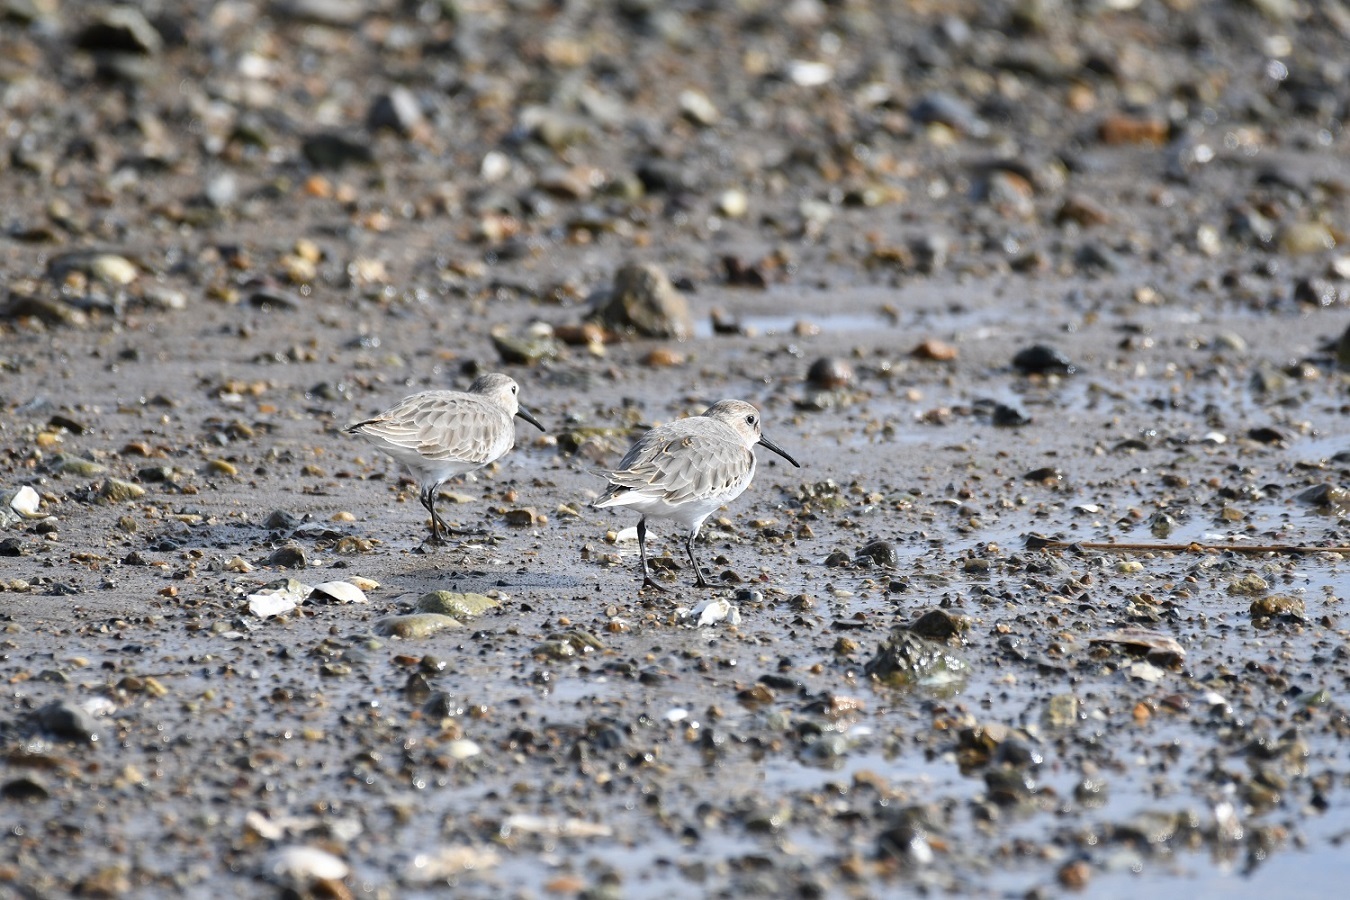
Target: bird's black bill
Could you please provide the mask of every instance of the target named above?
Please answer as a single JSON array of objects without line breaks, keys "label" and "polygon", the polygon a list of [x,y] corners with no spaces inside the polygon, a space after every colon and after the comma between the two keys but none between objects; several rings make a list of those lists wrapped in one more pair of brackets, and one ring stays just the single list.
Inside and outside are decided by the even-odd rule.
[{"label": "bird's black bill", "polygon": [[517,408],[516,416],[524,420],[538,428],[542,432],[547,432],[544,427],[533,415],[523,408]]},{"label": "bird's black bill", "polygon": [[758,443],[785,459],[795,467],[801,467],[797,461],[785,451],[769,440],[761,436]]}]

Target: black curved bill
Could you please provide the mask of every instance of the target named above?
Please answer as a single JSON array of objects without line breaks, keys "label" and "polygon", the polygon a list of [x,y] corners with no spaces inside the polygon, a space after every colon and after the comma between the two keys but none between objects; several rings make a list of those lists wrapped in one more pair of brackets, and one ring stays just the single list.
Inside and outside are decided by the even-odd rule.
[{"label": "black curved bill", "polygon": [[801,467],[797,461],[784,450],[766,438],[761,436],[758,443],[787,460],[795,467]]},{"label": "black curved bill", "polygon": [[537,428],[542,432],[546,432],[545,427],[531,414],[523,408],[517,408],[516,416],[523,419]]}]

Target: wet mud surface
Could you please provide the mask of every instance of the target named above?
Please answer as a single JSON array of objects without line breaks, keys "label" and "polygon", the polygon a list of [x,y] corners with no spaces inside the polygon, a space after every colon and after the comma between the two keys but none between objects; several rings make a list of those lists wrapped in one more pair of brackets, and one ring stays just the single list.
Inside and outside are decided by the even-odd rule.
[{"label": "wet mud surface", "polygon": [[[5,204],[0,331],[0,678],[4,678],[1,891],[14,896],[877,896],[914,891],[981,896],[1328,896],[1349,873],[1350,647],[1346,640],[1350,282],[1345,155],[1346,18],[1338,7],[1143,2],[1135,4],[740,4],[733,13],[691,4],[444,5],[319,3],[154,4],[143,28],[72,5],[8,3],[0,52],[10,152],[0,171]],[[761,451],[754,486],[706,524],[697,550],[715,589],[696,590],[678,534],[653,521],[654,567],[667,592],[639,591],[633,514],[588,506],[635,435],[728,396],[759,405],[766,434],[803,468]],[[419,389],[459,387],[494,369],[509,373],[548,434],[518,427],[518,447],[498,465],[446,490],[441,515],[470,535],[431,549],[415,484],[342,427]],[[631,262],[659,266],[688,307],[686,339],[645,337],[585,320]]]}]

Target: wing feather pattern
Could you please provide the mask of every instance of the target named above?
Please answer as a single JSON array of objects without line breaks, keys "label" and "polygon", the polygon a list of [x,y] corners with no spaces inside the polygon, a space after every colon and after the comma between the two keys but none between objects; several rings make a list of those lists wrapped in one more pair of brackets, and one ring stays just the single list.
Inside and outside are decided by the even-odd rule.
[{"label": "wing feather pattern", "polygon": [[596,506],[634,491],[652,499],[659,498],[672,505],[731,491],[744,480],[753,465],[753,455],[730,428],[724,436],[719,429],[710,428],[705,418],[691,428],[688,420],[680,420],[649,431],[633,445],[621,461],[617,470],[609,475],[610,485]]},{"label": "wing feather pattern", "polygon": [[411,395],[379,416],[351,427],[349,431],[365,434],[394,446],[415,452],[432,461],[458,460],[487,464],[509,450],[514,441],[514,429],[509,416],[493,403],[470,393],[432,391]]}]

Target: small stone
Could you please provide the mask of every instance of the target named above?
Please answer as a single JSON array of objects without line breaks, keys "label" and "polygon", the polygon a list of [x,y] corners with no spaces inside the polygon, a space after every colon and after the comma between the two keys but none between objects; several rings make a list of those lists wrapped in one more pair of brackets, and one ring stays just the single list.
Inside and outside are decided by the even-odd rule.
[{"label": "small stone", "polygon": [[720,214],[727,218],[739,219],[747,214],[749,205],[747,196],[744,191],[735,188],[724,191],[718,198],[717,207]]},{"label": "small stone", "polygon": [[864,561],[883,568],[894,569],[898,563],[898,558],[894,544],[884,540],[877,540],[864,545],[857,553],[855,557],[857,561]]},{"label": "small stone", "polygon": [[948,362],[955,360],[958,356],[959,351],[954,345],[935,339],[929,339],[921,342],[912,349],[910,355],[915,358],[923,360]]},{"label": "small stone", "polygon": [[206,467],[207,474],[212,474],[223,475],[232,477],[238,475],[238,470],[235,465],[225,460],[217,459],[208,460]]},{"label": "small stone", "polygon": [[304,549],[297,545],[289,544],[278,548],[262,561],[262,565],[288,569],[304,569],[308,564],[307,556]]},{"label": "small stone", "polygon": [[360,142],[336,133],[322,133],[306,137],[302,142],[301,151],[306,160],[317,169],[339,169],[348,165],[372,165],[375,161],[373,151],[369,144]]},{"label": "small stone", "polygon": [[687,300],[671,283],[664,270],[653,264],[626,265],[616,273],[612,289],[593,314],[594,319],[616,330],[625,331],[644,337],[671,338],[682,341],[692,337],[694,328]]},{"label": "small stone", "polygon": [[1302,223],[1292,223],[1281,228],[1276,238],[1277,244],[1281,252],[1290,255],[1298,255],[1322,252],[1333,249],[1336,244],[1335,237],[1327,226],[1316,222],[1306,222]]},{"label": "small stone", "polygon": [[921,636],[935,640],[948,641],[971,629],[974,620],[963,612],[941,608],[934,608],[923,613],[908,626],[909,630]]},{"label": "small stone", "polygon": [[146,493],[146,489],[139,485],[110,477],[105,480],[100,491],[100,497],[110,503],[120,503],[142,498]]},{"label": "small stone", "polygon": [[512,332],[505,326],[497,326],[491,332],[492,342],[502,361],[510,365],[534,365],[538,363],[557,359],[561,353],[561,346],[548,326],[538,329],[532,328],[523,333]]},{"label": "small stone", "polygon": [[721,116],[715,104],[703,93],[693,89],[686,89],[679,95],[679,103],[681,111],[688,119],[697,124],[707,126],[715,124]]},{"label": "small stone", "polygon": [[88,711],[65,700],[53,701],[38,709],[36,714],[39,726],[59,738],[66,740],[90,743],[98,741],[99,737],[98,728],[94,718]]},{"label": "small stone", "polygon": [[536,527],[547,523],[547,518],[532,507],[524,507],[505,510],[503,517],[507,524],[516,527]]},{"label": "small stone", "polygon": [[147,56],[152,56],[159,53],[163,45],[163,38],[142,12],[130,5],[111,5],[97,10],[93,19],[76,37],[75,43],[80,49],[97,52],[129,53]]},{"label": "small stone", "polygon": [[1163,666],[1178,667],[1184,661],[1186,654],[1185,650],[1177,640],[1169,635],[1141,628],[1123,628],[1092,638],[1090,643],[1101,645],[1116,645],[1131,653],[1144,656],[1149,661]]},{"label": "small stone", "polygon": [[78,457],[62,456],[56,470],[63,475],[72,475],[78,477],[91,477],[103,474],[107,471],[106,467],[98,463]]},{"label": "small stone", "polygon": [[373,624],[373,630],[377,635],[407,639],[418,639],[425,638],[446,630],[464,628],[463,624],[453,617],[438,613],[417,613],[413,614],[388,616],[376,620]]},{"label": "small stone", "polygon": [[1249,611],[1253,620],[1280,618],[1301,621],[1305,620],[1305,603],[1303,599],[1295,596],[1280,594],[1272,594],[1252,600]]},{"label": "small stone", "polygon": [[808,369],[807,380],[812,387],[828,390],[850,387],[856,381],[856,376],[852,366],[845,360],[834,357],[823,357],[814,361]]},{"label": "small stone", "polygon": [[1169,131],[1168,122],[1159,118],[1137,118],[1124,115],[1113,115],[1104,120],[1098,127],[1098,137],[1106,145],[1152,144],[1160,146],[1167,142]]},{"label": "small stone", "polygon": [[418,612],[439,614],[457,619],[470,619],[475,618],[500,605],[498,601],[485,595],[476,593],[461,593],[442,590],[438,590],[422,595],[415,606]]},{"label": "small stone", "polygon": [[939,124],[958,132],[977,138],[985,136],[989,133],[989,126],[962,100],[950,94],[936,92],[922,96],[910,111],[911,118],[922,125]]},{"label": "small stone", "polygon": [[652,368],[666,368],[680,366],[687,362],[684,355],[668,347],[656,347],[642,358],[642,364]]},{"label": "small stone", "polygon": [[1023,374],[1034,374],[1043,375],[1047,374],[1070,375],[1077,371],[1076,366],[1060,350],[1044,345],[1034,345],[1018,352],[1013,359],[1013,366]]},{"label": "small stone", "polygon": [[0,786],[0,798],[11,801],[22,802],[46,800],[50,795],[50,791],[43,781],[32,775],[21,775],[16,778],[6,782]]},{"label": "small stone", "polygon": [[366,125],[372,131],[387,129],[404,136],[410,135],[426,126],[420,104],[414,94],[407,88],[399,86],[377,97],[372,103],[367,115]]}]

